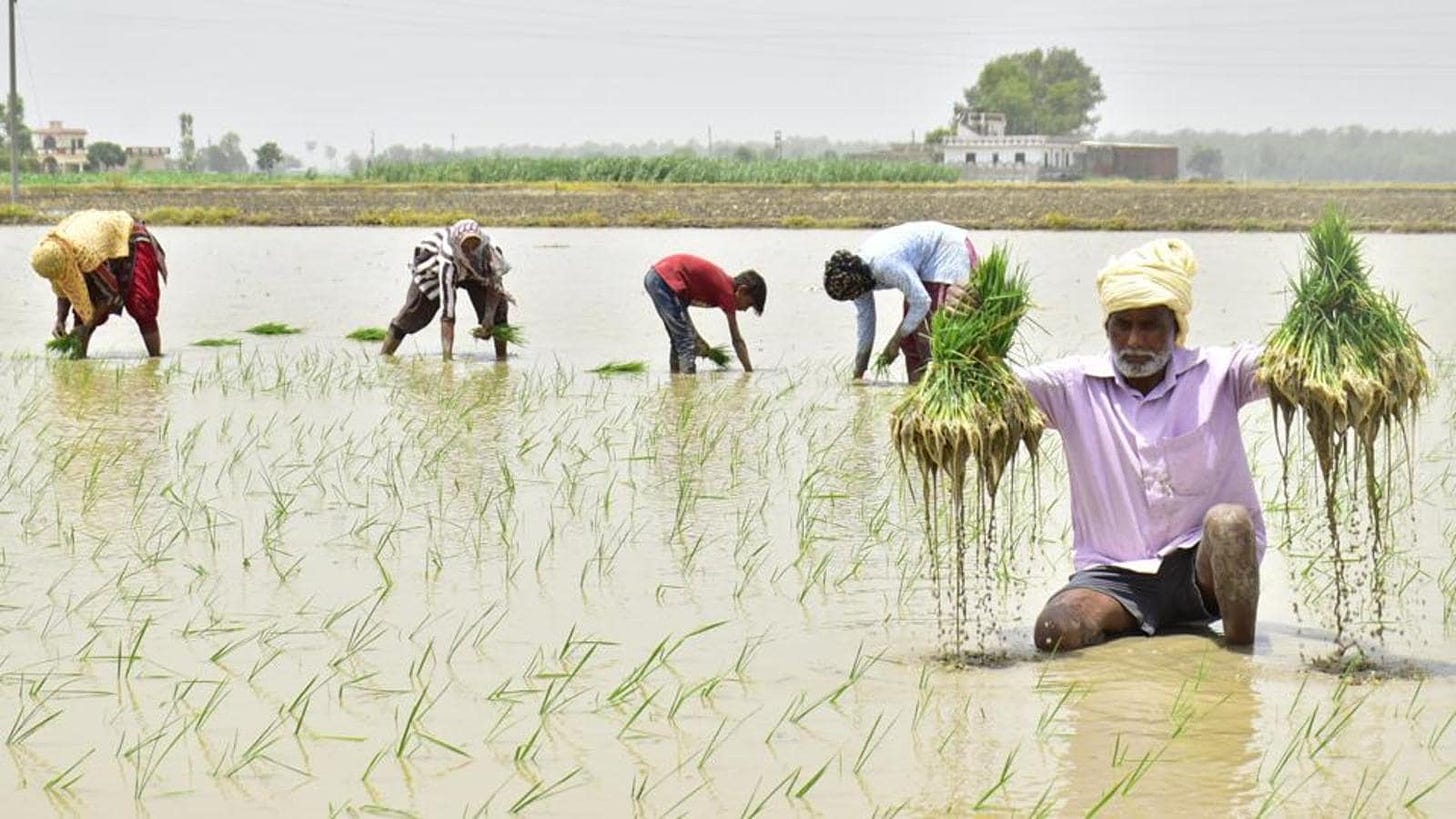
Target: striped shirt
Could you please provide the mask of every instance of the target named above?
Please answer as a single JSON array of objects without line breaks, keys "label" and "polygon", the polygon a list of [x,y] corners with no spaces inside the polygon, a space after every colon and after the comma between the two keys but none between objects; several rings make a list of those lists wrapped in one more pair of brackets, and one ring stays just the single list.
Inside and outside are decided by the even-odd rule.
[{"label": "striped shirt", "polygon": [[457,280],[460,276],[454,248],[449,236],[449,228],[435,231],[416,245],[409,269],[412,279],[426,300],[440,302],[443,321],[454,322],[456,315],[456,298]]}]

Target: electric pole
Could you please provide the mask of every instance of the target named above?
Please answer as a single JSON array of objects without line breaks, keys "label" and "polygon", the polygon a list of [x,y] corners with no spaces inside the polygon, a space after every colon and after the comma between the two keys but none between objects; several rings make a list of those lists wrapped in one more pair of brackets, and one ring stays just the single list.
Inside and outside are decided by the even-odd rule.
[{"label": "electric pole", "polygon": [[9,144],[10,177],[11,185],[10,199],[12,203],[18,202],[19,196],[18,144],[18,129],[16,120],[18,103],[16,87],[15,7],[18,0],[8,0],[9,36],[9,90],[7,106],[7,136]]}]

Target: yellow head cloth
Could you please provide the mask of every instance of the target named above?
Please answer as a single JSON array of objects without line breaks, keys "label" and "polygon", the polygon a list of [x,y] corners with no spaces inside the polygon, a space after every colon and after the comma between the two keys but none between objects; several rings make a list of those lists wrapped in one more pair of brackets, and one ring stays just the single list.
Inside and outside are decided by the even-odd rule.
[{"label": "yellow head cloth", "polygon": [[1189,331],[1189,317],[1192,307],[1192,280],[1198,269],[1197,261],[1188,245],[1177,239],[1157,239],[1112,259],[1095,277],[1098,295],[1105,318],[1118,311],[1156,306],[1168,306],[1173,312],[1178,324],[1175,344],[1183,347]]},{"label": "yellow head cloth", "polygon": [[49,280],[56,295],[69,300],[82,321],[89,324],[93,320],[94,310],[83,274],[96,269],[109,259],[126,257],[129,253],[129,239],[135,221],[127,212],[86,210],[74,213],[62,221],[37,244],[31,255],[32,268],[41,276]]}]

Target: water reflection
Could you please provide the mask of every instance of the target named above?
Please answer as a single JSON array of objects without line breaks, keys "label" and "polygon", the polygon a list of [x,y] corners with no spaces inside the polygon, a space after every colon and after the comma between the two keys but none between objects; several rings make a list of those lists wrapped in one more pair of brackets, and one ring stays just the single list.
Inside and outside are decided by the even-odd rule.
[{"label": "water reflection", "polygon": [[1198,793],[1197,811],[1210,816],[1248,813],[1255,797],[1260,749],[1256,746],[1255,723],[1263,704],[1253,685],[1255,670],[1248,656],[1225,652],[1202,635],[1174,635],[1155,638],[1127,638],[1049,663],[1040,684],[1045,717],[1063,740],[1052,793],[1060,795],[1059,811],[1085,813],[1102,804],[1113,815],[1183,804],[1188,793]]},{"label": "water reflection", "polygon": [[172,479],[171,463],[163,444],[169,422],[169,367],[157,358],[119,365],[87,361],[56,361],[46,363],[50,379],[51,411],[37,417],[40,422],[47,414],[54,425],[39,437],[54,457],[54,479],[50,487],[56,508],[78,511],[99,530],[114,531],[129,528],[143,504]]}]

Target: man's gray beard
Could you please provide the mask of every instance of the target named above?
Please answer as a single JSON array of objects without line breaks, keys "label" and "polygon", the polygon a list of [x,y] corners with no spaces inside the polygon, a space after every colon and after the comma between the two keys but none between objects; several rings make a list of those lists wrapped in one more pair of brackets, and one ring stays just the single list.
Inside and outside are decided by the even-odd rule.
[{"label": "man's gray beard", "polygon": [[[1171,346],[1165,350],[1151,354],[1151,358],[1142,363],[1134,362],[1124,358],[1133,351],[1124,351],[1115,355],[1114,359],[1115,367],[1122,376],[1129,379],[1150,377],[1161,371],[1171,360],[1172,350]],[[1132,353],[1136,355],[1148,355],[1145,353]]]}]

